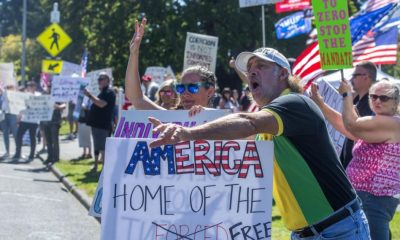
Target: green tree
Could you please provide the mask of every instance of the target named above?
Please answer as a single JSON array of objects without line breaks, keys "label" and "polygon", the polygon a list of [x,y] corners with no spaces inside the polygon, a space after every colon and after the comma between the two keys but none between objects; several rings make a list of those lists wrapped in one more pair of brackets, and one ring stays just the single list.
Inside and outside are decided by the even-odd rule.
[{"label": "green tree", "polygon": [[[19,73],[21,69],[22,40],[20,35],[12,35],[12,34],[5,37],[0,38],[0,62],[14,62],[14,68],[17,74],[17,80],[19,80]],[[37,75],[41,70],[41,62],[36,60],[39,55],[40,47],[38,43],[37,43],[35,39],[27,39],[26,43],[27,53],[27,59],[26,66],[25,70],[27,75],[27,80],[33,77],[37,77]]]}]

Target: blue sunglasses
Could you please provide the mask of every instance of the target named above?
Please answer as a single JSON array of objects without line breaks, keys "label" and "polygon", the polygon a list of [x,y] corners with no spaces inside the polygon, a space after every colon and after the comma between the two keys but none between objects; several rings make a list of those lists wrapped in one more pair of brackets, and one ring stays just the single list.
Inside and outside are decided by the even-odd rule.
[{"label": "blue sunglasses", "polygon": [[180,84],[175,84],[175,89],[178,94],[183,94],[187,89],[188,91],[188,92],[192,94],[197,94],[199,91],[201,86],[202,87],[209,87],[210,85],[210,83],[206,82],[198,82],[198,83]]}]

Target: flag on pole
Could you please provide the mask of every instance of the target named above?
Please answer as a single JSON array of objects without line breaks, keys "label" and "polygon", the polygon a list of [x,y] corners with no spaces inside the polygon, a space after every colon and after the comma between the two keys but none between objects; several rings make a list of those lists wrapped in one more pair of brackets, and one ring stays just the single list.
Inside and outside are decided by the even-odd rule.
[{"label": "flag on pole", "polygon": [[365,10],[365,11],[370,12],[370,11],[374,11],[385,6],[390,3],[395,4],[400,2],[400,0],[369,0],[367,3]]},{"label": "flag on pole", "polygon": [[397,27],[393,27],[383,32],[381,31],[375,32],[371,31],[367,34],[358,42],[353,46],[353,61],[355,65],[363,61],[370,61],[378,65],[381,64],[397,64],[397,49],[398,31]]},{"label": "flag on pole", "polygon": [[88,58],[87,49],[85,49],[83,53],[80,66],[81,66],[81,77],[86,77],[87,69],[87,64]]}]

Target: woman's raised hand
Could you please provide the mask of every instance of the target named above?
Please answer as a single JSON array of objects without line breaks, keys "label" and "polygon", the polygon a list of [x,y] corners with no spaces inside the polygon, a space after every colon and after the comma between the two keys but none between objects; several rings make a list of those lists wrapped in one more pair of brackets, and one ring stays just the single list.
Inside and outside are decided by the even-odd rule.
[{"label": "woman's raised hand", "polygon": [[140,26],[138,20],[135,21],[135,32],[130,43],[130,51],[131,53],[136,52],[138,52],[140,45],[142,39],[144,35],[146,23],[147,23],[147,19],[145,18],[143,18],[140,24]]}]

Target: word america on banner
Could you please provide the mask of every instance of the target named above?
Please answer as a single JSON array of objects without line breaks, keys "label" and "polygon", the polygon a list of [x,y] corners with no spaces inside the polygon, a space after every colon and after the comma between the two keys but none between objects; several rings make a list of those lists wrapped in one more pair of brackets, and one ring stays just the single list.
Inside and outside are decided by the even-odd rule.
[{"label": "word america on banner", "polygon": [[151,140],[107,138],[106,155],[104,174],[104,180],[102,224],[102,239],[208,239],[212,240],[243,239],[271,239],[272,178],[272,165],[273,143],[269,141],[212,141],[202,140],[182,142],[175,145],[167,145],[155,148],[148,147]]}]

